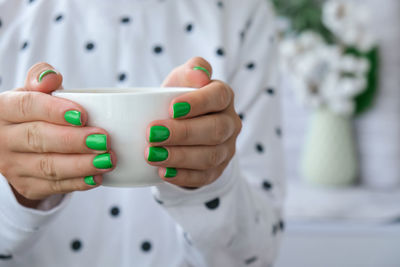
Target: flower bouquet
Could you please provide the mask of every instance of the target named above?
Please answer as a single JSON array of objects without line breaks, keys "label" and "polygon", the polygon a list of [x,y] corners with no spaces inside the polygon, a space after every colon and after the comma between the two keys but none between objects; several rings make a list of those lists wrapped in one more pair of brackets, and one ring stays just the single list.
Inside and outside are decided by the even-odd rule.
[{"label": "flower bouquet", "polygon": [[284,72],[291,83],[293,91],[300,103],[312,110],[312,119],[301,165],[302,174],[306,180],[315,184],[332,185],[339,186],[353,184],[358,177],[358,166],[352,122],[352,118],[365,112],[372,106],[376,91],[378,75],[378,50],[375,40],[368,30],[369,13],[364,8],[348,1],[302,1],[286,0],[286,7],[283,0],[277,0],[276,4],[280,13],[292,19],[290,25],[281,43],[281,53]]}]

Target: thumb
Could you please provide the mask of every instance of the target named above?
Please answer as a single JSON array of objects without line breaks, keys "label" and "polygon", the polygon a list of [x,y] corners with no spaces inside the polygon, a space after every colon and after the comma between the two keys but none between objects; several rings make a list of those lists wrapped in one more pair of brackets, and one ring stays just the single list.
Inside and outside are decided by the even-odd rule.
[{"label": "thumb", "polygon": [[200,88],[210,83],[211,79],[212,72],[212,68],[210,64],[204,59],[200,57],[194,57],[188,61],[184,64],[176,68],[169,74],[161,86],[166,87],[187,87]]},{"label": "thumb", "polygon": [[46,93],[48,94],[58,89],[62,89],[62,82],[63,78],[62,75],[57,72],[54,67],[46,63],[38,63],[33,65],[28,72],[26,79],[24,88],[18,89],[25,91],[34,91]]}]

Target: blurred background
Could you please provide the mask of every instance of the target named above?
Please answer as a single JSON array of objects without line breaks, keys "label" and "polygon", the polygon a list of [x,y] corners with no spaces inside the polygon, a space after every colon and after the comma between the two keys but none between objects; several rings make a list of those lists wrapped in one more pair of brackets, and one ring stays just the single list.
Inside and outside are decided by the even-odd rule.
[{"label": "blurred background", "polygon": [[400,0],[356,0],[334,1],[312,0],[271,0],[279,16],[281,63],[281,81],[283,89],[284,125],[282,130],[285,144],[288,186],[285,208],[286,218],[286,232],[277,267],[311,267],[315,266],[332,267],[400,267],[400,163]]}]

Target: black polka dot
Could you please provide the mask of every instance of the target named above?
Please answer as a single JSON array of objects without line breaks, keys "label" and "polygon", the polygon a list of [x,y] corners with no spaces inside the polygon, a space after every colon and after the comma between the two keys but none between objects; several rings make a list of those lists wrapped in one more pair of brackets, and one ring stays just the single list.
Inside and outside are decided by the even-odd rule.
[{"label": "black polka dot", "polygon": [[125,73],[120,73],[118,76],[118,80],[121,82],[125,81],[127,76]]},{"label": "black polka dot", "polygon": [[147,252],[149,252],[151,250],[152,246],[150,242],[148,241],[144,241],[141,245],[141,247],[142,251]]},{"label": "black polka dot", "polygon": [[91,51],[95,48],[95,44],[93,42],[89,42],[85,44],[87,45],[85,46],[87,51]]},{"label": "black polka dot", "polygon": [[28,2],[29,4],[34,2],[36,0],[28,0]]},{"label": "black polka dot", "polygon": [[0,18],[0,29],[2,26],[2,20]]},{"label": "black polka dot", "polygon": [[0,254],[0,260],[11,260],[13,256],[10,254]]},{"label": "black polka dot", "polygon": [[110,210],[110,215],[113,217],[118,217],[120,213],[120,211],[119,207],[115,206],[113,206]]},{"label": "black polka dot", "polygon": [[184,238],[189,245],[192,245],[192,243],[190,239],[189,234],[186,232],[183,233],[184,237]]},{"label": "black polka dot", "polygon": [[25,50],[29,45],[28,41],[26,41],[22,44],[21,49],[21,50]]},{"label": "black polka dot", "polygon": [[239,113],[238,115],[241,120],[245,119],[244,118],[244,114],[243,113]]},{"label": "black polka dot", "polygon": [[265,180],[264,180],[262,184],[263,189],[267,190],[267,191],[271,190],[273,186],[269,181]]},{"label": "black polka dot", "polygon": [[258,257],[254,256],[252,257],[251,257],[245,260],[245,264],[248,265],[253,263],[257,261],[258,259]]},{"label": "black polka dot", "polygon": [[225,53],[223,48],[219,48],[216,50],[216,54],[219,56],[224,56]]},{"label": "black polka dot", "polygon": [[153,49],[154,53],[159,54],[161,54],[163,51],[163,47],[158,45],[156,47],[155,45]]},{"label": "black polka dot", "polygon": [[277,127],[275,130],[277,136],[280,137],[282,136],[282,131],[280,127]]},{"label": "black polka dot", "polygon": [[255,68],[255,64],[253,62],[249,62],[246,66],[247,69],[249,70],[253,70]]},{"label": "black polka dot", "polygon": [[256,146],[256,151],[260,153],[263,153],[264,152],[264,148],[262,144],[261,143],[257,143]]},{"label": "black polka dot", "polygon": [[246,23],[245,28],[248,29],[250,28],[252,24],[252,20],[250,18]]},{"label": "black polka dot", "polygon": [[279,229],[282,231],[284,231],[285,227],[285,224],[283,220],[280,220],[279,223]]},{"label": "black polka dot", "polygon": [[220,199],[218,198],[216,198],[212,200],[205,203],[205,205],[208,209],[212,210],[217,209],[220,203]]},{"label": "black polka dot", "polygon": [[275,235],[277,234],[279,229],[279,225],[278,224],[274,224],[272,228],[272,234]]},{"label": "black polka dot", "polygon": [[160,200],[155,197],[154,196],[155,201],[159,204],[162,205],[163,203],[164,202]]},{"label": "black polka dot", "polygon": [[242,42],[245,38],[245,34],[246,34],[244,30],[240,32],[240,38]]},{"label": "black polka dot", "polygon": [[64,18],[62,14],[60,14],[56,16],[54,20],[55,22],[59,22],[63,20],[63,18]]},{"label": "black polka dot", "polygon": [[272,88],[267,88],[266,91],[266,93],[270,95],[274,95],[275,94],[275,90]]},{"label": "black polka dot", "polygon": [[190,24],[187,24],[185,28],[186,32],[188,32],[188,33],[193,31],[193,26],[194,28],[193,24],[189,23]]},{"label": "black polka dot", "polygon": [[71,244],[71,249],[76,252],[82,249],[82,242],[80,240],[76,239],[72,241]]},{"label": "black polka dot", "polygon": [[222,1],[218,1],[217,4],[217,5],[219,8],[223,8],[224,6],[223,2]]},{"label": "black polka dot", "polygon": [[123,17],[122,17],[120,21],[122,24],[127,24],[131,22],[131,18],[127,16]]}]

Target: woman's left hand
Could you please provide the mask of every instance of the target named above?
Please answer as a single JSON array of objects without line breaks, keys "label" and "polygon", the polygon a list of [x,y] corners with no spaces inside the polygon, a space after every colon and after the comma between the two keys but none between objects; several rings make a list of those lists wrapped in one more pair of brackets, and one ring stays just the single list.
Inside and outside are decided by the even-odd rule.
[{"label": "woman's left hand", "polygon": [[173,119],[153,121],[147,128],[147,139],[149,143],[145,150],[145,158],[150,165],[159,166],[159,176],[165,181],[186,188],[197,188],[211,183],[219,178],[235,153],[236,140],[242,126],[241,121],[234,108],[234,94],[232,89],[225,83],[215,80],[210,80],[212,69],[209,63],[204,59],[197,57],[191,59],[185,64],[173,70],[163,83],[164,87],[188,87],[201,88],[193,92],[187,93],[174,99],[170,106],[170,115]]}]

